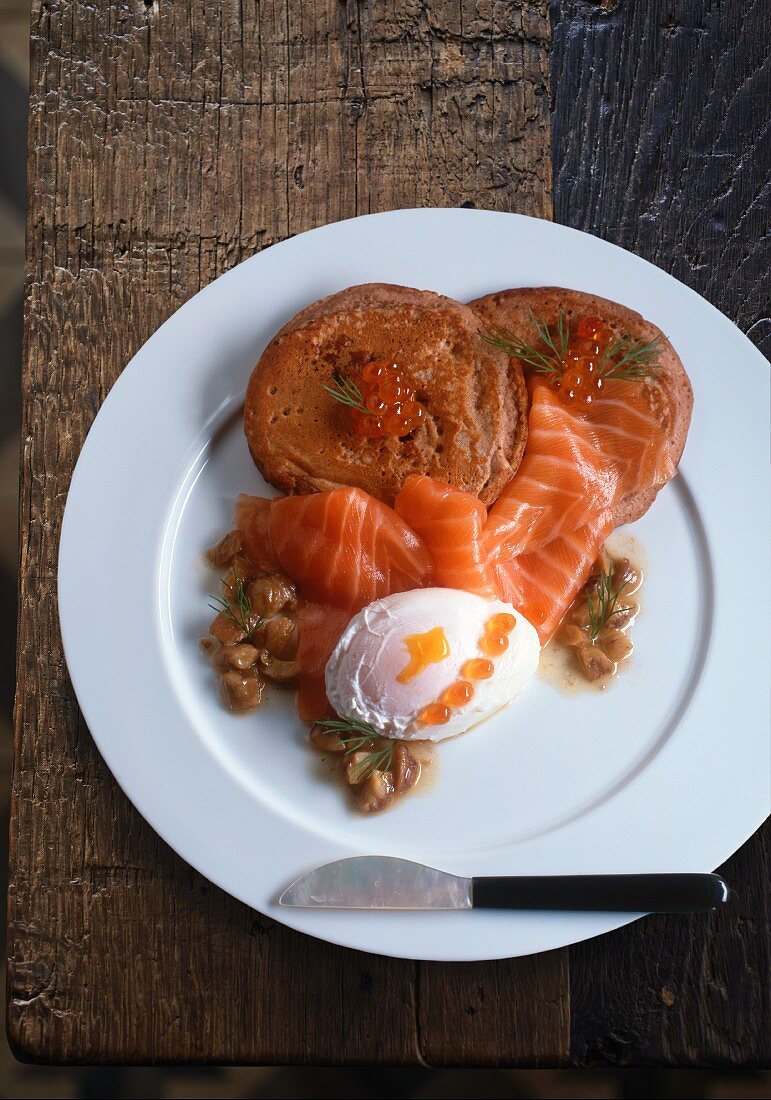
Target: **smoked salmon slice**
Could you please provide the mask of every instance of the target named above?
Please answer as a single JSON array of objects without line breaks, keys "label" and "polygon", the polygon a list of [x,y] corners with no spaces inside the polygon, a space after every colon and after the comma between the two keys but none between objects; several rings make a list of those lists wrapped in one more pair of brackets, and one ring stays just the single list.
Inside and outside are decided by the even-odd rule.
[{"label": "smoked salmon slice", "polygon": [[272,500],[241,493],[237,499],[235,509],[235,524],[241,534],[244,550],[254,565],[261,569],[275,568],[277,564],[270,539],[269,523]]},{"label": "smoked salmon slice", "polygon": [[297,661],[300,668],[300,674],[297,699],[298,712],[303,721],[312,723],[333,713],[326,695],[324,672],[328,660],[350,619],[348,612],[326,605],[302,602],[297,611],[298,637]]},{"label": "smoked salmon slice", "polygon": [[328,492],[284,497],[267,502],[258,497],[240,498],[237,510],[237,525],[242,532],[247,553],[273,559],[295,583],[303,597],[312,602],[326,604],[354,613],[370,602],[388,594],[423,586],[433,581],[433,562],[425,543],[394,510],[359,488],[345,488]]},{"label": "smoked salmon slice", "polygon": [[434,583],[442,587],[462,589],[482,595],[493,595],[496,590],[496,582],[483,532],[488,519],[487,509],[476,496],[439,482],[427,475],[409,475],[395,500],[394,509],[424,541],[432,556],[434,568]]},{"label": "smoked salmon slice", "polygon": [[618,477],[613,457],[605,451],[586,420],[572,410],[548,386],[538,385],[533,388],[526,451],[518,472],[505,488],[492,508],[486,528],[486,537],[495,556],[509,560],[525,552],[546,545],[566,531],[575,530],[583,525],[588,515],[609,519],[618,489]]},{"label": "smoked salmon slice", "polygon": [[566,531],[545,546],[508,561],[500,561],[495,569],[498,592],[501,598],[515,606],[536,628],[543,644],[549,639],[559,625],[566,611],[587,579],[605,541],[614,528],[611,520],[605,524],[589,523],[575,531]]},{"label": "smoked salmon slice", "polygon": [[677,467],[668,445],[666,413],[655,404],[661,400],[660,392],[636,382],[609,380],[601,398],[576,410],[564,404],[558,394],[539,381],[531,382],[532,399],[527,452],[519,470],[492,507],[484,534],[500,594],[530,619],[544,641],[550,637],[586,579],[602,545],[615,526],[614,513],[618,500],[630,494],[658,487],[673,477]]}]

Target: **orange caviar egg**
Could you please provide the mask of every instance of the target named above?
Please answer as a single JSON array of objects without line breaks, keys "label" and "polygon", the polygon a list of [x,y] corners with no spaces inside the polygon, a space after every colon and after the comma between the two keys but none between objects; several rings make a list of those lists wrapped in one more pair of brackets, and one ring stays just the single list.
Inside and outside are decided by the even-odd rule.
[{"label": "orange caviar egg", "polygon": [[440,700],[443,703],[451,707],[461,707],[467,704],[473,698],[474,692],[473,684],[462,680],[454,683],[447,688],[443,693]]},{"label": "orange caviar egg", "polygon": [[585,376],[577,369],[573,369],[563,373],[562,383],[562,387],[568,390],[579,390],[585,385]]},{"label": "orange caviar egg", "polygon": [[491,656],[498,656],[507,650],[509,644],[508,638],[504,633],[490,633],[488,632],[480,639],[479,646],[481,650]]},{"label": "orange caviar egg", "polygon": [[387,415],[383,418],[383,422],[386,433],[401,436],[407,435],[412,428],[408,419],[396,411]]},{"label": "orange caviar egg", "polygon": [[397,365],[387,360],[374,360],[364,365],[355,384],[360,392],[363,406],[357,405],[350,410],[355,432],[365,438],[378,438],[394,435],[401,437],[408,435],[419,426],[424,416],[424,410],[410,386],[405,382]]},{"label": "orange caviar egg", "polygon": [[580,319],[577,328],[578,336],[585,338],[593,338],[597,329],[602,325],[601,318],[594,316],[587,316]]},{"label": "orange caviar egg", "polygon": [[386,403],[378,392],[369,392],[365,399],[365,407],[371,412],[380,415],[386,411],[388,407]]},{"label": "orange caviar egg", "polygon": [[404,394],[404,387],[400,382],[394,381],[389,381],[379,386],[379,398],[385,404],[392,405],[400,400]]},{"label": "orange caviar egg", "polygon": [[545,623],[549,613],[549,608],[538,604],[534,604],[529,607],[525,613],[528,620],[534,625]]},{"label": "orange caviar egg", "polygon": [[424,415],[423,407],[420,403],[413,399],[409,399],[402,404],[402,413],[411,423],[416,424],[421,421]]},{"label": "orange caviar egg", "polygon": [[433,703],[425,707],[418,715],[417,720],[420,725],[439,725],[446,724],[449,720],[451,716],[451,712],[450,707],[441,703]]},{"label": "orange caviar egg", "polygon": [[356,430],[362,435],[366,437],[372,438],[384,435],[384,426],[383,419],[379,417],[362,416],[356,423]]},{"label": "orange caviar egg", "polygon": [[486,631],[497,633],[510,633],[516,628],[516,617],[509,613],[496,613],[489,619],[485,625]]},{"label": "orange caviar egg", "polygon": [[591,339],[580,338],[575,340],[571,340],[567,350],[567,355],[568,359],[575,360],[585,357],[595,358],[599,353],[600,349],[596,342]]},{"label": "orange caviar egg", "polygon": [[376,383],[389,377],[393,372],[393,365],[386,360],[375,360],[366,364],[362,370],[362,380],[367,383]]},{"label": "orange caviar egg", "polygon": [[492,661],[486,658],[473,658],[463,664],[461,671],[461,675],[465,678],[471,680],[481,680],[490,678],[494,673],[494,666]]},{"label": "orange caviar egg", "polygon": [[588,379],[593,377],[597,372],[598,368],[598,364],[596,360],[589,357],[582,357],[574,361],[573,368],[574,370]]},{"label": "orange caviar egg", "polygon": [[584,317],[579,322],[577,328],[578,336],[584,338],[590,339],[601,346],[607,344],[612,337],[613,333],[609,326],[603,323],[599,317]]}]

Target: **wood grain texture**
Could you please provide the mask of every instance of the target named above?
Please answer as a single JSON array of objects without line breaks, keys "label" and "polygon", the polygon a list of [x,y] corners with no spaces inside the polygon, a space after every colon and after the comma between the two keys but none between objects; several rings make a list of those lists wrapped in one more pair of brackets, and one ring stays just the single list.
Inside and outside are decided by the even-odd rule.
[{"label": "wood grain texture", "polygon": [[[128,805],[92,746],[67,680],[56,621],[55,570],[59,523],[72,469],[90,422],[129,357],[177,306],[238,260],[293,233],[352,214],[397,206],[472,205],[551,216],[546,1],[406,3],[307,0],[301,5],[241,0],[34,1],[30,132],[20,639],[10,896],[9,1032],[20,1054],[51,1061],[377,1062],[439,1064],[757,1064],[768,1060],[769,1004],[768,832],[753,838],[725,871],[739,898],[726,914],[689,920],[652,918],[597,941],[530,959],[450,967],[394,961],[341,950],[290,932],[227,897],[176,858]],[[559,0],[552,4],[555,207],[557,219],[598,233],[648,257],[705,294],[762,343],[771,332],[763,290],[768,193],[763,101],[770,71],[762,52],[768,37],[761,3]]]},{"label": "wood grain texture", "polygon": [[593,233],[640,254],[696,290],[723,311],[767,353],[771,352],[771,298],[768,275],[771,252],[771,134],[767,110],[771,97],[771,11],[765,0],[749,0],[739,6],[727,0],[608,0],[604,4],[582,0],[555,0],[552,73],[555,220]]},{"label": "wood grain texture", "polygon": [[[718,0],[695,4],[682,0],[597,4],[568,0],[554,6],[555,30],[552,66],[555,219],[598,234],[647,258],[704,295],[748,333],[761,349],[771,353],[769,271],[771,216],[771,149],[767,105],[771,102],[770,9],[762,0],[739,5]],[[686,919],[654,916],[603,938],[570,948],[572,1058],[581,1065],[768,1065],[771,1060],[771,914],[767,884],[771,878],[771,833],[768,824],[722,869],[736,896],[725,912]]]},{"label": "wood grain texture", "polygon": [[[568,1044],[564,951],[542,970],[527,959],[453,974],[337,949],[286,930],[227,897],[176,858],[129,806],[94,749],[68,682],[57,626],[55,574],[59,526],[73,465],[97,410],[128,359],[167,316],[202,286],[252,252],[312,226],[372,210],[404,206],[469,204],[551,216],[546,0],[398,4],[307,0],[302,4],[188,0],[34,0],[32,41],[19,666],[9,905],[9,1036],[20,1056],[59,1062],[391,1062],[447,1061],[445,996],[463,1059],[528,1062],[564,1058]],[[485,996],[484,1026],[465,1008]],[[495,1024],[498,1006],[512,1022]]]},{"label": "wood grain texture", "polygon": [[420,965],[418,1032],[424,1057],[429,1064],[437,1066],[542,1066],[566,1064],[570,1058],[570,1032],[568,950],[562,949],[520,959],[452,965],[433,963]]}]

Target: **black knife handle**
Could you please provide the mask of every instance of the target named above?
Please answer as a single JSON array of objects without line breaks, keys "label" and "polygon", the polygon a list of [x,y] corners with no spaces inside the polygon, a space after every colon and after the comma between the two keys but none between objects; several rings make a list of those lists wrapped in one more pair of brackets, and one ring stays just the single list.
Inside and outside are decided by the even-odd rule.
[{"label": "black knife handle", "polygon": [[705,873],[662,874],[493,877],[473,877],[473,906],[477,908],[665,913],[681,913],[704,912],[714,909],[726,902],[729,894],[728,886],[719,875]]}]

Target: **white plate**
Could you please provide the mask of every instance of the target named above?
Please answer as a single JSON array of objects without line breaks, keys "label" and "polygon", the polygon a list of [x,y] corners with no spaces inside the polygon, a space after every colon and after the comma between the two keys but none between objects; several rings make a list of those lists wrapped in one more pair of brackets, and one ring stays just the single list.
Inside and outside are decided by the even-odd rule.
[{"label": "white plate", "polygon": [[[288,240],[248,260],[199,293],[160,328],[128,365],[95,420],[74,474],[63,524],[59,569],[60,614],[67,662],[86,721],[114,776],[142,814],[180,855],[220,887],[279,921],[328,941],[387,955],[436,960],[475,960],[533,953],[595,936],[630,920],[621,915],[488,912],[417,914],[281,910],[276,894],[302,871],[335,858],[362,853],[398,854],[466,875],[713,870],[754,832],[769,811],[769,670],[767,364],[740,331],[700,297],[649,263],[598,239],[548,222],[490,211],[424,209],[397,211],[330,225]],[[213,675],[197,646],[214,580],[201,565],[200,552],[229,527],[235,495],[267,491],[247,453],[238,413],[250,371],[270,337],[297,310],[325,294],[368,280],[433,289],[464,300],[507,286],[557,284],[603,295],[634,307],[668,333],[693,380],[696,406],[681,473],[634,529],[648,559],[643,612],[636,626],[634,667],[603,695],[565,696],[541,681],[500,718],[440,748],[437,781],[384,816],[365,818],[350,810],[336,785],[318,778],[319,763],[289,702],[273,702],[249,718],[229,717],[217,702]]]}]

